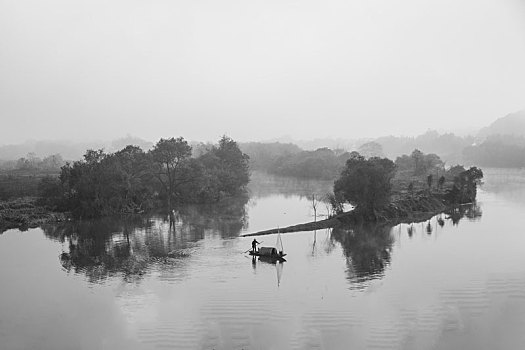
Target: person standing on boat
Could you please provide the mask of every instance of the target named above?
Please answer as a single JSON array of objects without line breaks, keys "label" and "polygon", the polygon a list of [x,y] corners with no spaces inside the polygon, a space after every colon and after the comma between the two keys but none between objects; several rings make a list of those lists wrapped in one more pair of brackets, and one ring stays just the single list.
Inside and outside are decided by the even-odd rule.
[{"label": "person standing on boat", "polygon": [[255,239],[252,241],[252,252],[254,252],[255,254],[256,250],[256,245],[261,243],[259,242]]}]

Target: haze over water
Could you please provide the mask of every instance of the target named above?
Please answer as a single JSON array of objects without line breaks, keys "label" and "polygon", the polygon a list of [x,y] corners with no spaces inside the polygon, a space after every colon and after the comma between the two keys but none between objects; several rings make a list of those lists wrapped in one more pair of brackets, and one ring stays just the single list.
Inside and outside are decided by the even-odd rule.
[{"label": "haze over water", "polygon": [[[107,219],[98,221],[48,226],[23,232],[11,229],[0,236],[0,341],[5,349],[337,349],[516,349],[525,344],[525,216],[525,173],[485,170],[485,185],[478,195],[478,205],[455,216],[439,215],[427,222],[411,225],[404,224],[389,228],[372,226],[355,229],[284,234],[282,238],[288,261],[281,265],[252,259],[243,253],[250,247],[251,239],[238,237],[244,233],[312,220],[312,214],[306,194],[327,192],[330,182],[304,182],[286,179],[255,177],[249,201],[240,199],[225,206],[188,207],[180,210],[174,228],[161,216],[141,217],[125,221]],[[276,235],[257,237],[265,245],[274,245]]]}]

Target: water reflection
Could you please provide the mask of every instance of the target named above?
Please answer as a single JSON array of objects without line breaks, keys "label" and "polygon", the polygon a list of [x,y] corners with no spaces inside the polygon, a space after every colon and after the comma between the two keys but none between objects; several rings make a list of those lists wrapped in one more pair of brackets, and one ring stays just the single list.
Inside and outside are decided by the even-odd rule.
[{"label": "water reflection", "polygon": [[246,207],[249,199],[248,195],[240,197],[232,198],[218,203],[203,205],[190,205],[181,207],[174,211],[173,217],[175,220],[172,226],[176,229],[183,227],[187,229],[193,236],[193,240],[201,239],[208,234],[218,235],[222,238],[226,238],[237,237],[243,229],[247,228],[248,218]]},{"label": "water reflection", "polygon": [[[205,237],[229,238],[238,236],[242,230],[246,229],[248,220],[246,209],[248,196],[229,200],[216,205],[187,206],[179,208],[169,215],[133,216],[122,218],[106,218],[93,221],[72,222],[43,226],[44,234],[62,243],[63,251],[58,259],[65,270],[85,274],[90,282],[100,282],[111,276],[118,276],[127,281],[141,280],[145,274],[152,270],[163,271],[176,267],[181,274]],[[352,288],[361,288],[364,282],[382,277],[386,267],[390,264],[392,247],[394,239],[391,234],[392,226],[368,224],[359,226],[337,228],[332,231],[324,249],[329,254],[337,242],[342,246],[347,262],[348,279],[352,282]],[[482,214],[480,207],[474,204],[457,208],[435,217],[435,227],[431,224],[431,220],[421,222],[421,231],[431,235],[448,220],[457,226],[464,216],[470,220],[477,220]],[[310,255],[315,256],[317,249],[317,237],[315,231]],[[406,228],[410,238],[416,231],[416,225],[412,224]],[[276,263],[260,259],[251,263],[255,269],[258,263]]]},{"label": "water reflection", "polygon": [[278,195],[286,197],[297,196],[301,198],[310,196],[314,194],[320,198],[331,192],[333,188],[333,181],[327,180],[315,180],[299,179],[291,177],[282,177],[255,171],[252,173],[251,180],[249,184],[249,190],[253,198],[264,198],[273,195]]},{"label": "water reflection", "polygon": [[121,218],[106,218],[90,221],[76,221],[44,226],[43,230],[46,236],[62,243],[63,251],[59,257],[61,265],[68,271],[85,274],[90,282],[100,282],[111,276],[120,276],[127,281],[140,280],[145,273],[153,269],[165,270],[169,267],[183,268],[192,255],[193,250],[198,248],[198,242],[206,236],[213,236],[217,235],[221,238],[236,237],[246,225],[247,219],[245,206],[249,198],[243,197],[229,200],[216,205],[190,206],[180,208],[169,215],[132,216]]},{"label": "water reflection", "polygon": [[[366,287],[366,282],[384,277],[386,267],[390,264],[391,260],[392,247],[395,240],[393,233],[393,226],[381,224],[363,224],[365,225],[334,228],[331,233],[331,240],[337,242],[342,246],[344,254],[346,258],[348,279],[351,283],[351,288],[355,288],[360,289]],[[445,224],[445,220],[449,220],[453,225],[457,225],[464,217],[472,221],[478,220],[482,214],[481,209],[478,204],[471,204],[462,206],[446,212],[444,217],[440,214],[428,220],[417,223],[412,223],[407,225],[407,233],[410,238],[417,231],[415,227],[420,226],[420,230],[428,235],[431,235],[437,231],[438,224],[442,228]],[[398,226],[400,232],[402,224]],[[315,235],[314,237],[314,250],[315,248]],[[433,228],[433,220],[436,224]]]},{"label": "water reflection", "polygon": [[481,207],[476,203],[472,203],[474,204],[464,205],[460,206],[451,210],[446,211],[447,219],[450,219],[454,225],[458,225],[461,219],[466,217],[471,221],[477,220],[482,217],[482,212]]},{"label": "water reflection", "polygon": [[364,282],[374,279],[381,278],[384,274],[385,267],[390,263],[392,247],[395,238],[390,234],[392,226],[368,224],[349,228],[337,228],[332,230],[331,238],[340,243],[347,260],[347,270],[348,278],[353,288],[362,288]]},{"label": "water reflection", "polygon": [[256,257],[257,256],[252,256],[251,261],[254,272],[257,270],[257,266],[260,264],[264,264],[275,265],[277,286],[280,286],[281,281],[284,267],[284,264],[285,260],[281,261],[267,257],[262,256]]}]

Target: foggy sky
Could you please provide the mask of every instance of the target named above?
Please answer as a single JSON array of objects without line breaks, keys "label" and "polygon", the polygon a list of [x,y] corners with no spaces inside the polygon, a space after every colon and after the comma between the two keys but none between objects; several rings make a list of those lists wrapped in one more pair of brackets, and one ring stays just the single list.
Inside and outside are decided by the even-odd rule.
[{"label": "foggy sky", "polygon": [[0,144],[20,142],[29,139],[109,139],[129,134],[152,140],[168,136],[181,136],[194,140],[216,140],[224,133],[240,141],[265,139],[286,135],[298,138],[333,137],[361,138],[391,134],[406,135],[421,133],[428,129],[453,130],[477,129],[506,114],[525,108],[525,0],[363,0],[359,1],[271,0],[163,0],[142,1],[126,0],[0,0]]}]

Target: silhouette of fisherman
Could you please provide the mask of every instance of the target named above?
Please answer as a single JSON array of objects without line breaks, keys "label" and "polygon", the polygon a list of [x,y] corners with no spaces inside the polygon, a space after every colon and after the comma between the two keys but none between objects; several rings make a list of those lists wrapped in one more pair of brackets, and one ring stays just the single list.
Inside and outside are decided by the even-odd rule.
[{"label": "silhouette of fisherman", "polygon": [[252,241],[252,252],[254,252],[255,254],[256,250],[256,245],[261,243],[259,242],[255,239]]}]

